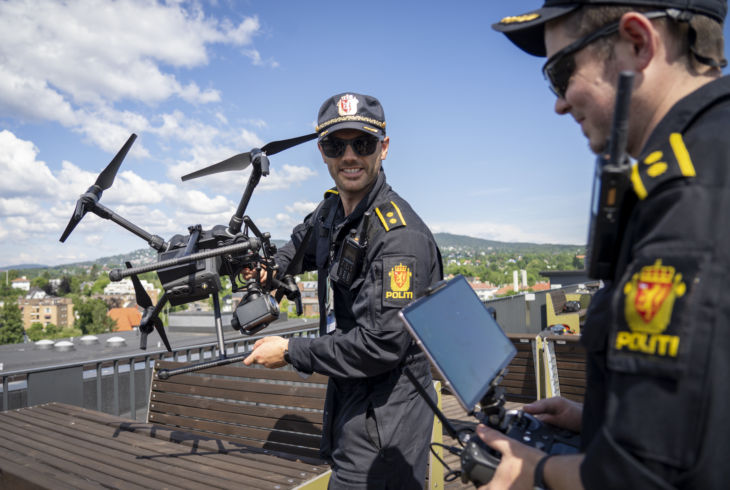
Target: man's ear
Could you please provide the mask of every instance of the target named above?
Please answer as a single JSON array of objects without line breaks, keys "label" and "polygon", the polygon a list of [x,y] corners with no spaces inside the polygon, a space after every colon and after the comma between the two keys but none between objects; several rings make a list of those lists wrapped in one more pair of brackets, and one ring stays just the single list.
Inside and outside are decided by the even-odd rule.
[{"label": "man's ear", "polygon": [[319,150],[323,160],[323,163],[327,163],[325,159],[325,156],[320,142],[318,140],[317,145],[317,146]]},{"label": "man's ear", "polygon": [[385,160],[386,159],[389,147],[389,137],[385,136],[381,143],[381,160]]},{"label": "man's ear", "polygon": [[650,63],[657,53],[660,41],[660,37],[658,32],[650,20],[640,13],[636,12],[628,12],[621,17],[619,25],[619,33],[621,40],[627,42],[630,49],[631,67],[626,67],[638,72],[643,71]]}]

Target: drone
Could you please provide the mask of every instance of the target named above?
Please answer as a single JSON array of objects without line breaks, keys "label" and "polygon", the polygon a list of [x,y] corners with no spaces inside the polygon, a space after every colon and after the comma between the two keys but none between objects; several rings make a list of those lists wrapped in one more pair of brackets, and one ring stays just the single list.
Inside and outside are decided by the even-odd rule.
[{"label": "drone", "polygon": [[[272,142],[183,176],[184,181],[226,171],[242,170],[252,165],[252,170],[237,208],[228,225],[217,225],[205,231],[200,224],[189,226],[187,235],[175,235],[167,241],[142,229],[100,203],[103,192],[111,187],[122,163],[137,136],[132,134],[123,146],[90,187],[79,198],[69,222],[60,238],[63,243],[85,215],[91,212],[104,219],[110,220],[147,242],[157,253],[157,262],[136,267],[126,261],[126,268],[112,270],[109,274],[110,280],[115,282],[130,276],[134,288],[136,300],[143,312],[138,328],[140,333],[140,349],[146,349],[147,336],[155,329],[167,350],[173,352],[159,315],[166,304],[176,306],[207,298],[212,296],[219,353],[218,359],[169,370],[161,370],[157,375],[163,379],[179,374],[240,361],[248,355],[226,356],[219,298],[222,276],[229,276],[233,292],[243,291],[244,295],[232,316],[231,327],[247,336],[257,333],[279,317],[279,303],[284,296],[295,303],[297,314],[302,314],[301,295],[292,274],[300,260],[296,255],[283,274],[279,275],[273,256],[276,252],[276,245],[272,244],[270,233],[262,233],[245,212],[254,190],[262,177],[269,174],[269,156],[316,138],[317,132],[303,136]],[[153,304],[137,275],[156,270],[164,292],[158,303]],[[244,269],[254,271],[249,279],[237,281]],[[262,270],[268,271],[263,280]]]}]

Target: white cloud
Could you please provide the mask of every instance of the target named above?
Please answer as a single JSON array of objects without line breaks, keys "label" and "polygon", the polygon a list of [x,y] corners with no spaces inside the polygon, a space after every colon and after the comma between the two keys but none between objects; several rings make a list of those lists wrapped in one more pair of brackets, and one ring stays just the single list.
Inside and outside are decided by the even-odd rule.
[{"label": "white cloud", "polygon": [[39,151],[32,142],[18,139],[11,131],[3,130],[0,134],[0,194],[6,197],[29,194],[36,195],[47,195],[55,190],[58,186],[58,182],[49,169],[45,162],[36,160]]},{"label": "white cloud", "polygon": [[303,216],[307,215],[315,209],[318,203],[314,202],[306,201],[297,201],[285,207],[288,212]]},{"label": "white cloud", "polygon": [[281,170],[272,168],[269,175],[266,179],[262,179],[258,187],[264,190],[274,190],[287,189],[293,185],[298,185],[308,179],[317,175],[315,171],[307,167],[284,164],[281,168]]},{"label": "white cloud", "polygon": [[24,198],[0,198],[0,216],[39,216],[41,212],[41,209],[35,200],[26,197]]},{"label": "white cloud", "polygon": [[[208,64],[208,48],[213,44],[226,44],[248,48],[261,28],[257,17],[247,17],[237,24],[206,16],[196,3],[137,0],[78,0],[71,2],[57,2],[49,0],[8,0],[0,3],[0,113],[11,114],[18,119],[52,121],[84,134],[90,142],[107,151],[117,151],[117,142],[131,133],[154,129],[142,114],[115,109],[116,104],[126,101],[154,104],[176,97],[190,103],[201,104],[220,101],[220,93],[212,88],[201,88],[194,81],[186,82],[178,80],[179,72],[168,68],[194,68]],[[133,150],[138,156],[147,156],[146,150],[138,143]],[[164,121],[160,133],[170,132]],[[261,63],[260,56],[253,58],[254,63]],[[173,137],[180,138],[185,134],[173,133]]]}]

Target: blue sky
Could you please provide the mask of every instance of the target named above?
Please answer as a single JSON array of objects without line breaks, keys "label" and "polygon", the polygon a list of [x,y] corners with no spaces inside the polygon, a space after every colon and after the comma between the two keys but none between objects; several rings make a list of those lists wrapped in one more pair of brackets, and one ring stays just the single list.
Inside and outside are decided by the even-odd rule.
[{"label": "blue sky", "polygon": [[[593,157],[574,122],[553,112],[554,99],[540,73],[543,60],[524,54],[489,26],[495,21],[539,6],[540,0],[424,2],[375,0],[367,2],[272,0],[184,2],[74,0],[69,2],[4,0],[0,8],[0,266],[22,263],[61,264],[144,248],[146,243],[110,222],[88,214],[64,245],[58,241],[77,200],[133,132],[139,135],[112,188],[104,193],[101,203],[150,232],[166,239],[194,224],[227,224],[245,187],[248,171],[221,174],[182,183],[180,176],[267,142],[312,133],[320,103],[331,95],[349,90],[378,96],[384,107],[392,146],[384,166],[389,181],[433,230],[504,241],[585,244]],[[260,181],[247,212],[261,229],[283,240],[332,184],[314,141],[271,157],[272,174]]]}]

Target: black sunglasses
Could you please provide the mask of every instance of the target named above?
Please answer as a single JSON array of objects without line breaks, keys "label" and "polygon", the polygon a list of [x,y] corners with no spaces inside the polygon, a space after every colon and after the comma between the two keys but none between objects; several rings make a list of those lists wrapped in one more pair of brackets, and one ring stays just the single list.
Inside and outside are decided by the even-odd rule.
[{"label": "black sunglasses", "polygon": [[[587,46],[601,38],[606,37],[618,32],[620,20],[606,25],[576,41],[568,45],[554,54],[547,60],[542,69],[543,74],[546,80],[548,80],[551,91],[559,98],[564,98],[571,78],[576,68],[575,61],[575,54]],[[641,14],[650,19],[654,19],[670,15],[668,11],[654,11]]]},{"label": "black sunglasses", "polygon": [[345,152],[347,145],[351,146],[354,152],[360,156],[369,156],[375,152],[379,138],[368,135],[362,135],[355,138],[349,139],[344,139],[330,136],[320,141],[323,152],[327,158],[337,158],[342,156]]}]

